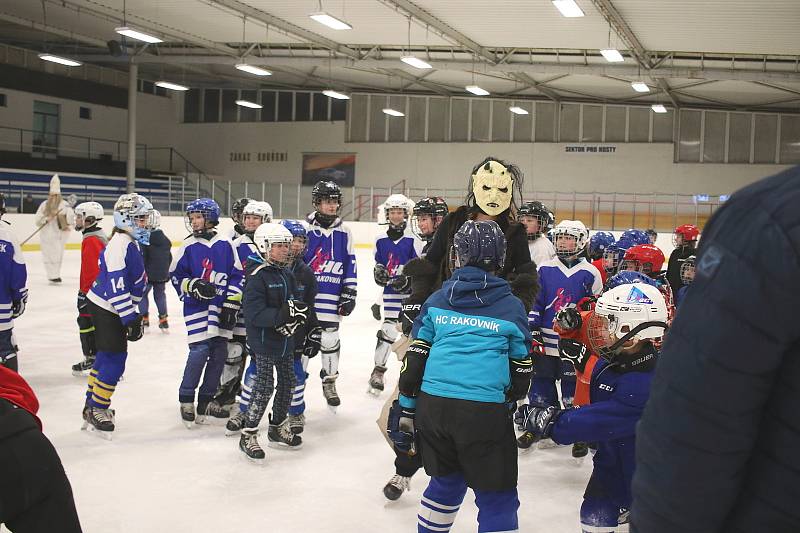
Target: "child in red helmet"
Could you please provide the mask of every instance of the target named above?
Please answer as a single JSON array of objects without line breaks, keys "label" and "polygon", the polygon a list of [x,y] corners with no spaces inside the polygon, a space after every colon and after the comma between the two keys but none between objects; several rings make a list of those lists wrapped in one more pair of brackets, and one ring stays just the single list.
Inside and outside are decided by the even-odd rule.
[{"label": "child in red helmet", "polygon": [[700,233],[700,231],[697,226],[690,224],[684,224],[675,228],[673,235],[673,243],[675,247],[669,258],[667,272],[667,279],[674,294],[685,284],[681,281],[680,269],[681,270],[682,261],[693,255],[696,255],[697,243]]}]

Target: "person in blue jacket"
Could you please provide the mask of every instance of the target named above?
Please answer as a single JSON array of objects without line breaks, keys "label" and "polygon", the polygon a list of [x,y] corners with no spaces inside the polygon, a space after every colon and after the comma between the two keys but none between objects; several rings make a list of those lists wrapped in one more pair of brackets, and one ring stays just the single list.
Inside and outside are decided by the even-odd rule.
[{"label": "person in blue jacket", "polygon": [[[308,305],[298,298],[295,278],[287,268],[291,260],[289,252],[293,237],[289,230],[281,224],[264,223],[254,232],[253,240],[263,258],[260,262],[255,257],[248,262],[243,305],[248,343],[256,363],[256,373],[238,447],[251,461],[262,462],[266,455],[258,442],[258,428],[274,390],[276,391],[269,425],[268,438],[270,446],[287,449],[299,449],[303,439],[289,428],[288,411],[294,385],[294,336],[298,329],[303,328],[308,316]],[[274,385],[273,368],[277,374],[277,391]]]},{"label": "person in blue jacket", "polygon": [[626,528],[632,500],[631,487],[635,464],[636,427],[647,401],[659,351],[652,342],[663,337],[667,327],[667,307],[661,292],[650,284],[634,283],[616,286],[601,295],[587,321],[589,347],[576,340],[562,338],[559,346],[562,359],[573,363],[578,371],[583,372],[591,352],[597,353],[601,357],[590,373],[590,404],[565,410],[557,406],[522,405],[514,417],[520,428],[530,432],[538,439],[550,438],[559,445],[580,442],[597,442],[597,451],[593,459],[593,471],[585,491],[580,513],[583,532],[608,533]]},{"label": "person in blue jacket", "polygon": [[524,305],[512,292],[508,282],[495,275],[503,268],[506,246],[505,237],[499,225],[491,220],[465,221],[454,237],[455,268],[450,279],[426,300],[412,328],[412,342],[406,353],[399,384],[400,396],[392,406],[389,417],[389,434],[398,450],[412,454],[421,453],[423,465],[431,480],[423,495],[418,516],[418,532],[449,532],[468,487],[475,491],[479,532],[518,532],[517,455],[512,417],[514,402],[526,396],[533,367],[530,353],[531,339]]},{"label": "person in blue jacket", "polygon": [[158,326],[161,331],[168,332],[169,327],[168,320],[168,312],[165,287],[169,280],[169,271],[172,259],[171,252],[172,243],[160,228],[160,212],[154,210],[155,220],[155,226],[150,235],[149,244],[142,248],[146,271],[148,276],[148,283],[145,294],[140,303],[140,311],[142,315],[142,325],[146,328],[150,326],[149,315],[149,296],[152,291],[158,314]]}]

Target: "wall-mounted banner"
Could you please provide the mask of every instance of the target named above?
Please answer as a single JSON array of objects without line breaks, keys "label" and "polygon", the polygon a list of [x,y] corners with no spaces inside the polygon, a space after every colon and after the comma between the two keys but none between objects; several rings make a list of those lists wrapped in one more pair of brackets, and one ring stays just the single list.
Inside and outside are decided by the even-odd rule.
[{"label": "wall-mounted banner", "polygon": [[570,153],[602,153],[606,154],[611,153],[611,154],[616,153],[617,149],[617,145],[567,145],[565,148],[565,152]]},{"label": "wall-mounted banner", "polygon": [[302,184],[312,186],[321,180],[332,181],[343,187],[354,187],[355,165],[356,154],[348,153],[303,153]]}]

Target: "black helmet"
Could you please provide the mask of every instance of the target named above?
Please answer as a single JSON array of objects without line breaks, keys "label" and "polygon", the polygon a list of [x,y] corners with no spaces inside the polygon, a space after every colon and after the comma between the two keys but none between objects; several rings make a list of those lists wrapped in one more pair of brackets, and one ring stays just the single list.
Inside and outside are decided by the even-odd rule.
[{"label": "black helmet", "polygon": [[241,218],[244,208],[247,204],[253,200],[249,198],[245,197],[238,199],[232,204],[231,209],[231,219],[237,224],[241,224]]},{"label": "black helmet", "polygon": [[331,181],[319,181],[314,186],[312,190],[312,204],[316,211],[315,219],[324,225],[333,223],[338,216],[338,209],[336,215],[328,215],[324,214],[319,211],[319,205],[323,199],[335,199],[341,208],[342,193],[339,185]]},{"label": "black helmet", "polygon": [[6,212],[6,206],[5,195],[2,193],[0,193],[0,219]]},{"label": "black helmet", "polygon": [[416,236],[425,241],[429,241],[433,238],[433,233],[429,234],[423,234],[419,227],[418,216],[431,216],[434,221],[434,233],[442,219],[438,219],[447,215],[449,211],[446,203],[442,197],[426,197],[421,199],[414,205],[411,223],[412,230]]},{"label": "black helmet", "polygon": [[541,202],[537,201],[524,202],[517,212],[517,218],[518,222],[524,216],[530,216],[538,218],[539,222],[539,228],[537,232],[528,235],[528,240],[535,240],[544,233],[548,232],[554,227],[555,217],[552,211]]}]

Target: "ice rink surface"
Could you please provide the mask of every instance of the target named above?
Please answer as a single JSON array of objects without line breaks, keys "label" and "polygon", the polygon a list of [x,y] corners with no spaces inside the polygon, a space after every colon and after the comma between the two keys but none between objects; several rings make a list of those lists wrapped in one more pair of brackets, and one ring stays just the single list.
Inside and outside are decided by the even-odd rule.
[{"label": "ice rink surface", "polygon": [[[358,248],[359,292],[355,314],[343,321],[340,375],[337,385],[343,403],[336,414],[330,413],[321,394],[318,357],[310,361],[304,443],[300,451],[267,450],[265,465],[249,463],[238,449],[238,437],[225,437],[223,425],[200,426],[188,431],[180,421],[177,394],[188,347],[176,293],[167,287],[171,332],[165,335],[153,328],[138,342],[130,344],[125,375],[112,400],[117,426],[112,442],[80,430],[86,380],[71,375],[70,366],[81,359],[75,308],[80,260],[79,251],[65,251],[61,285],[48,285],[39,252],[26,252],[30,294],[27,311],[16,323],[14,332],[20,348],[20,370],[38,395],[44,431],[58,450],[72,485],[83,528],[87,533],[159,532],[182,533],[250,530],[276,532],[370,532],[395,533],[416,531],[416,511],[428,477],[421,471],[411,480],[411,490],[395,502],[386,501],[381,489],[394,473],[393,455],[375,422],[388,392],[378,399],[365,392],[372,367],[375,333],[379,326],[369,311],[380,289],[372,281],[372,251]],[[574,463],[568,446],[522,454],[519,462],[520,532],[579,532],[578,511],[591,468],[589,457],[581,466]],[[462,533],[477,531],[475,500],[469,491],[452,531]],[[386,387],[391,390],[398,376],[399,364],[391,355]]]}]

